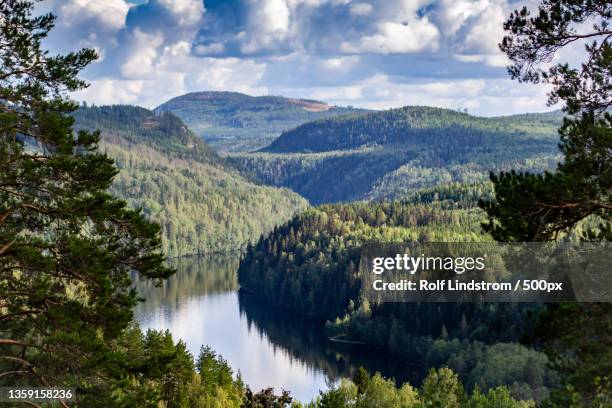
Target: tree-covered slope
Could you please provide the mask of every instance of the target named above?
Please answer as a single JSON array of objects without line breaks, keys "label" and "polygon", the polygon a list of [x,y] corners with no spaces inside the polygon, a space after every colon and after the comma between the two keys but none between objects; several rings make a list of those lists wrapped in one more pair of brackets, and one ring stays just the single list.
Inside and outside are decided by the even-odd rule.
[{"label": "tree-covered slope", "polygon": [[515,142],[549,137],[555,134],[561,118],[560,113],[518,115],[506,117],[489,118],[472,116],[466,113],[447,109],[419,106],[408,106],[402,108],[364,114],[318,120],[304,124],[283,134],[262,151],[273,153],[306,153],[356,149],[368,145],[407,144],[434,146],[459,147],[466,144],[499,143],[508,138]]},{"label": "tree-covered slope", "polygon": [[315,204],[366,199],[389,199],[400,197],[416,190],[454,182],[463,183],[481,182],[487,179],[490,171],[514,169],[540,171],[553,168],[558,160],[558,137],[556,129],[562,118],[558,112],[491,118],[482,118],[444,109],[424,107],[407,107],[386,111],[324,119],[305,124],[284,133],[269,146],[256,153],[236,153],[231,155],[232,160],[263,183],[291,188]]},{"label": "tree-covered slope", "polygon": [[359,302],[360,279],[358,268],[361,246],[367,242],[393,242],[416,241],[441,242],[483,242],[492,239],[482,234],[480,227],[483,212],[475,206],[479,197],[490,197],[492,193],[489,183],[470,186],[455,185],[426,190],[400,201],[386,202],[362,202],[328,205],[312,208],[298,215],[249,247],[241,262],[239,270],[239,281],[242,287],[264,297],[272,303],[288,307],[303,313],[331,319],[345,314],[348,310],[350,301]]},{"label": "tree-covered slope", "polygon": [[75,129],[102,129],[103,136],[112,135],[121,136],[126,142],[153,147],[163,153],[181,158],[194,159],[204,163],[221,164],[223,161],[210,146],[198,138],[194,138],[189,128],[176,116],[172,114],[155,114],[151,111],[141,107],[129,105],[115,105],[111,106],[93,107],[88,108],[84,106],[75,112],[74,116],[76,120]]},{"label": "tree-covered slope", "polygon": [[265,96],[255,97],[235,92],[194,92],[174,98],[159,106],[156,110],[173,112],[179,117],[198,135],[203,137],[211,146],[220,151],[246,151],[255,150],[266,145],[283,132],[306,122],[321,118],[363,111],[357,109],[332,106],[320,101],[287,98],[276,96]]},{"label": "tree-covered slope", "polygon": [[224,161],[202,140],[189,131],[180,119],[170,113],[157,114],[143,108],[128,106],[80,108],[74,115],[77,129],[100,129],[102,138],[102,147],[115,161],[120,171],[112,187],[114,193],[127,200],[131,207],[142,207],[145,214],[161,224],[163,232],[164,250],[171,256],[221,251],[239,248],[292,216],[295,212],[306,208],[307,204],[304,199],[289,190],[256,185],[248,181]]},{"label": "tree-covered slope", "polygon": [[401,201],[325,205],[311,209],[297,216],[248,248],[239,266],[238,277],[242,289],[262,297],[270,303],[328,320],[327,329],[334,338],[364,343],[368,346],[404,356],[425,367],[448,366],[457,372],[470,389],[476,386],[486,389],[500,385],[511,385],[513,395],[540,401],[547,396],[547,387],[554,383],[555,375],[547,367],[546,356],[515,343],[523,335],[530,333],[534,327],[532,317],[540,309],[540,305],[529,304],[455,303],[370,303],[361,288],[363,270],[359,267],[362,247],[373,242],[485,242],[493,240],[482,232],[480,226],[484,214],[476,205],[479,199],[493,196],[490,183],[472,185],[453,185],[429,189],[413,194]]}]

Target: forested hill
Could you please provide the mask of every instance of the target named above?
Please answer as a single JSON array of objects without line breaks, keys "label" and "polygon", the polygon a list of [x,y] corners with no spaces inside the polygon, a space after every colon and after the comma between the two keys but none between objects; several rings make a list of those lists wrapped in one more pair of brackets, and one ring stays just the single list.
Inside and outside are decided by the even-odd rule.
[{"label": "forested hill", "polygon": [[120,171],[111,189],[114,193],[127,200],[131,207],[142,207],[146,215],[160,223],[163,231],[163,243],[166,254],[172,256],[223,251],[239,248],[288,219],[295,213],[307,207],[307,202],[298,195],[286,189],[255,185],[241,176],[209,147],[203,140],[192,133],[179,118],[170,113],[157,114],[144,108],[129,106],[106,106],[100,107],[81,108],[74,113],[76,129],[100,129],[102,138],[101,147],[114,159]]},{"label": "forested hill", "polygon": [[262,182],[271,185],[288,187],[302,195],[314,204],[345,201],[391,199],[403,196],[418,189],[453,183],[472,183],[487,180],[489,172],[513,169],[538,172],[553,169],[559,158],[557,126],[561,123],[561,114],[557,112],[493,118],[481,118],[450,110],[427,107],[407,107],[387,111],[324,119],[302,125],[284,133],[268,147],[257,153],[231,154],[232,160]]},{"label": "forested hill", "polygon": [[321,118],[365,111],[356,109],[331,106],[324,102],[304,99],[295,99],[276,96],[265,96],[255,97],[235,92],[195,92],[174,98],[159,106],[156,111],[169,111],[174,113],[184,121],[197,135],[202,137],[216,149],[222,151],[246,151],[255,150],[266,145],[283,132],[306,122]]},{"label": "forested hill", "polygon": [[472,116],[466,113],[445,109],[417,106],[409,106],[401,108],[359,115],[323,119],[304,124],[283,134],[262,151],[277,153],[306,153],[356,149],[368,145],[382,145],[400,143],[412,143],[432,146],[441,145],[455,145],[504,142],[509,137],[518,142],[523,139],[548,138],[555,136],[562,117],[559,112],[490,118]]},{"label": "forested hill", "polygon": [[107,139],[112,135],[119,135],[130,143],[147,145],[168,154],[172,154],[178,157],[194,159],[204,163],[222,164],[224,162],[209,145],[201,139],[196,137],[177,116],[169,112],[164,112],[157,114],[145,108],[129,105],[112,105],[114,106],[90,107],[82,107],[74,115],[76,120],[75,128],[96,129],[103,129]]},{"label": "forested hill", "polygon": [[370,303],[362,294],[362,270],[359,266],[362,244],[375,242],[486,242],[492,239],[479,228],[484,213],[475,206],[479,198],[488,199],[493,195],[490,183],[470,185],[453,185],[431,189],[413,194],[401,201],[389,202],[333,204],[312,208],[294,218],[248,248],[239,266],[238,277],[242,290],[259,295],[270,303],[328,320],[329,335],[339,339],[362,342],[373,348],[405,356],[412,362],[421,362],[425,367],[448,366],[458,373],[462,381],[470,390],[476,386],[485,389],[501,385],[511,386],[514,396],[538,401],[545,397],[554,377],[548,368],[545,356],[515,343],[521,336],[530,332],[532,321],[529,317],[540,307],[532,304],[456,303]]}]

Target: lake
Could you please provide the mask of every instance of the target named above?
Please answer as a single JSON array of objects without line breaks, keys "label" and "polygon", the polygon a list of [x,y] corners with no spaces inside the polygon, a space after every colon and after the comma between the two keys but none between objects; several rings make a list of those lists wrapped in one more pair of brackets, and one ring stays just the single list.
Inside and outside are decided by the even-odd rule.
[{"label": "lake", "polygon": [[177,273],[166,281],[161,288],[146,282],[137,282],[136,286],[140,295],[147,300],[137,306],[135,316],[143,329],[169,330],[175,339],[184,340],[193,356],[197,357],[201,345],[208,345],[225,358],[236,374],[239,370],[245,382],[254,391],[273,386],[278,394],[281,388],[291,391],[292,396],[306,403],[343,377],[351,377],[358,367],[363,366],[371,373],[378,371],[401,382],[418,380],[419,375],[407,363],[362,346],[342,345],[330,342],[324,332],[324,322],[274,307],[252,296],[239,293],[237,280],[238,254],[216,256],[185,258],[171,261],[171,265],[177,269]]}]

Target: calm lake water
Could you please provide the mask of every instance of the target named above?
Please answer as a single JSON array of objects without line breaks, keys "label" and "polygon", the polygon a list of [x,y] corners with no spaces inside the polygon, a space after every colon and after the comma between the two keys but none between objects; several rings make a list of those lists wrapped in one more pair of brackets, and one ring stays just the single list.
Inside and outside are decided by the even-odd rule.
[{"label": "calm lake water", "polygon": [[414,380],[414,370],[400,360],[383,356],[379,352],[362,347],[339,345],[328,341],[323,329],[323,322],[273,307],[254,297],[238,293],[237,275],[238,255],[223,255],[211,257],[186,258],[172,261],[178,272],[159,288],[145,282],[137,282],[138,293],[147,300],[138,305],[135,312],[136,318],[143,329],[170,329],[175,339],[184,339],[192,355],[197,356],[202,345],[209,345],[226,359],[236,374],[239,369],[244,380],[253,391],[272,386],[279,392],[281,388],[291,391],[292,395],[301,401],[308,402],[333,383],[344,377],[350,377],[358,367],[363,366],[371,373],[378,371],[401,382]]}]

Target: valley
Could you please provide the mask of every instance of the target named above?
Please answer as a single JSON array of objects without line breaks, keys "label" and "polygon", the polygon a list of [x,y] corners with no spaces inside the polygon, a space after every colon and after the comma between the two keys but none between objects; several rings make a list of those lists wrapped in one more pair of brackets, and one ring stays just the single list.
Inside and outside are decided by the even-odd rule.
[{"label": "valley", "polygon": [[[193,107],[193,94],[162,105],[169,110],[180,104],[176,113],[125,106],[80,108],[75,114],[77,129],[100,129],[103,149],[115,159],[120,172],[111,189],[135,207],[142,207],[146,216],[161,223],[165,251],[172,256],[240,251],[231,261],[218,261],[224,255],[211,255],[213,264],[203,281],[190,286],[208,288],[210,278],[231,264],[232,276],[224,295],[225,309],[237,302],[237,283],[242,289],[238,306],[249,316],[251,310],[282,310],[315,319],[317,336],[313,344],[327,344],[311,357],[324,369],[316,368],[315,389],[323,389],[323,382],[355,374],[356,368],[325,362],[329,338],[379,351],[388,359],[398,358],[417,367],[451,367],[468,389],[510,386],[513,397],[543,401],[556,381],[555,372],[548,370],[545,355],[518,344],[518,333],[532,333],[534,324],[527,316],[538,312],[540,306],[421,305],[370,304],[361,298],[358,266],[361,247],[365,242],[475,242],[492,241],[480,227],[485,215],[477,202],[494,197],[488,173],[508,170],[538,172],[554,169],[560,159],[557,131],[562,114],[555,112],[480,119],[457,111],[425,107],[412,107],[323,118],[301,124],[295,121],[294,112],[275,112],[277,124],[298,123],[275,139],[272,128],[261,128],[269,112],[253,114],[253,120],[240,125],[258,135],[256,139],[239,132],[209,145],[175,115],[189,113],[191,123],[198,122],[203,94],[198,94]],[[181,301],[175,321],[156,320],[155,315],[139,313],[143,326],[179,332],[186,312],[196,307],[214,308],[218,301],[206,294],[191,295],[189,288],[172,295],[177,288],[171,282],[165,292]],[[215,348],[231,356],[234,365],[250,369],[240,351],[213,339]],[[157,300],[159,289],[144,289],[151,311],[173,306],[173,299]],[[307,400],[314,396],[316,390],[289,383],[296,393]],[[490,375],[484,383],[481,372],[498,370],[501,363],[508,371],[506,375]],[[358,348],[341,351],[347,361],[360,358]],[[224,113],[208,111],[205,120],[223,122]],[[415,367],[409,374],[412,382],[421,381],[426,374]],[[196,347],[205,339],[191,340],[191,331],[179,335]],[[282,345],[295,335],[286,330],[276,341]],[[253,317],[255,326],[268,324],[258,311]],[[321,104],[307,108],[318,113],[331,111]],[[256,152],[242,151],[244,144],[261,147]],[[261,329],[268,336],[274,336],[275,325]],[[381,362],[363,360],[368,370]],[[288,355],[302,355],[304,351],[287,349]],[[192,274],[181,267],[181,280]],[[249,306],[254,294],[259,306]],[[400,368],[394,376],[408,375]],[[255,384],[258,376],[246,373]],[[268,364],[280,364],[276,357]]]},{"label": "valley", "polygon": [[154,109],[159,112],[172,112],[184,121],[195,134],[204,138],[212,147],[221,152],[254,151],[267,145],[283,132],[299,125],[316,119],[367,111],[362,109],[332,106],[324,102],[306,99],[286,98],[278,96],[251,96],[235,92],[196,92],[173,98]]},{"label": "valley", "polygon": [[361,1],[56,0],[4,0],[0,2],[0,387],[0,400],[11,406],[98,408],[552,408],[612,407],[612,244],[612,3],[608,0],[546,0],[533,2]]},{"label": "valley", "polygon": [[111,190],[134,208],[142,208],[145,215],[161,224],[164,252],[171,257],[205,253],[223,252],[242,249],[246,244],[308,206],[307,202],[298,195],[284,188],[269,187],[252,183],[244,177],[224,159],[220,157],[200,138],[196,136],[175,116],[170,113],[157,114],[146,109],[132,106],[114,106],[110,107],[84,107],[75,112],[76,129],[100,130],[102,149],[114,159],[119,171]]},{"label": "valley", "polygon": [[364,200],[396,199],[421,189],[452,183],[470,183],[487,181],[489,172],[510,170],[539,172],[555,168],[559,158],[557,129],[563,116],[558,112],[491,118],[481,118],[450,110],[424,107],[406,107],[386,111],[317,120],[283,133],[280,137],[259,152],[251,153],[231,153],[229,158],[254,178],[265,184],[290,188],[315,204]]}]

